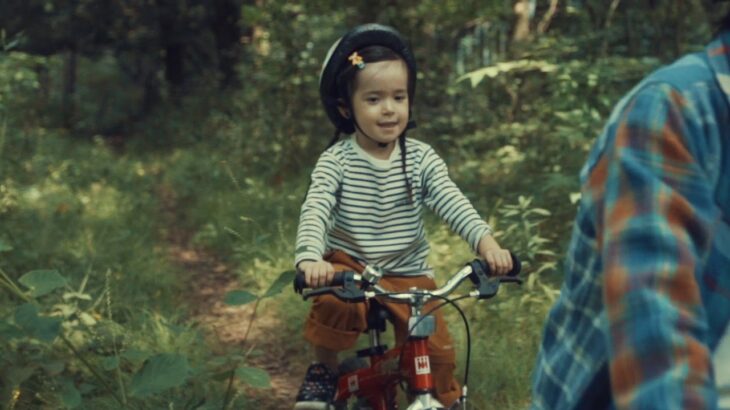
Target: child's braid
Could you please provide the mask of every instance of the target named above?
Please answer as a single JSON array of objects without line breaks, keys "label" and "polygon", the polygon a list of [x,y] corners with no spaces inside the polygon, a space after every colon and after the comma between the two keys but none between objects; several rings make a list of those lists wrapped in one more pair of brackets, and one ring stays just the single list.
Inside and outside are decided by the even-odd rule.
[{"label": "child's braid", "polygon": [[405,178],[405,182],[409,199],[412,204],[414,203],[412,192],[411,184],[406,170],[406,135],[405,131],[400,135],[399,139],[399,144],[401,153],[402,169]]}]

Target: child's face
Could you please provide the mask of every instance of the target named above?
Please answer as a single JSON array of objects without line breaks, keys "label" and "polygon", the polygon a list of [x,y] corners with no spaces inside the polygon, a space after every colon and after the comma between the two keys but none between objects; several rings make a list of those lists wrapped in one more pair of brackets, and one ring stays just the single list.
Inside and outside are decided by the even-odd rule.
[{"label": "child's face", "polygon": [[360,128],[369,138],[362,135],[360,130],[356,130],[358,141],[364,149],[377,147],[377,143],[385,143],[391,145],[405,129],[409,119],[408,80],[408,72],[405,63],[401,60],[394,60],[368,63],[358,73],[355,80],[352,102],[355,118]]}]

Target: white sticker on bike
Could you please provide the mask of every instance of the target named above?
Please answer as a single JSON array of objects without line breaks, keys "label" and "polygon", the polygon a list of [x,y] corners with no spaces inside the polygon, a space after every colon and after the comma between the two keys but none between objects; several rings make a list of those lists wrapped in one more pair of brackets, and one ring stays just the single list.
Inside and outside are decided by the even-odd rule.
[{"label": "white sticker on bike", "polygon": [[358,377],[357,375],[353,375],[348,377],[348,391],[350,392],[354,392],[358,390],[359,390]]},{"label": "white sticker on bike", "polygon": [[430,374],[431,372],[430,365],[429,356],[426,355],[422,356],[416,356],[414,360],[415,360],[415,367],[417,375]]}]

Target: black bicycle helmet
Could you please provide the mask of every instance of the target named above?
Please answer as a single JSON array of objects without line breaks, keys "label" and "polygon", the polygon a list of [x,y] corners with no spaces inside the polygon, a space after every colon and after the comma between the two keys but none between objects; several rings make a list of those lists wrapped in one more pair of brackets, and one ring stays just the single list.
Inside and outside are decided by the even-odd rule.
[{"label": "black bicycle helmet", "polygon": [[[329,118],[338,131],[348,134],[355,132],[355,125],[352,120],[341,115],[338,109],[339,99],[346,98],[338,92],[337,78],[344,69],[351,64],[347,58],[354,52],[369,46],[377,45],[389,48],[401,56],[406,63],[409,73],[409,103],[412,103],[414,97],[416,76],[417,71],[415,59],[406,41],[397,30],[391,27],[374,23],[356,26],[334,43],[329,50],[322,66],[319,82],[320,96],[326,112]],[[412,128],[416,125],[410,120],[407,128]]]}]

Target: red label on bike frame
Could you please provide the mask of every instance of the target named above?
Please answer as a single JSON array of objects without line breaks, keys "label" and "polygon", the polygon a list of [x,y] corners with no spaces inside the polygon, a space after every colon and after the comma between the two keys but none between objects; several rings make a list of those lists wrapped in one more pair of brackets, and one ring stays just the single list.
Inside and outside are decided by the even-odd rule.
[{"label": "red label on bike frame", "polygon": [[348,389],[349,392],[355,392],[359,389],[358,376],[359,375],[355,374],[354,375],[350,375],[347,379]]},{"label": "red label on bike frame", "polygon": [[412,349],[411,354],[413,366],[412,378],[410,386],[412,390],[421,391],[428,391],[432,389],[434,385],[430,367],[429,354],[427,343],[427,339],[418,339],[416,340],[410,340],[409,344]]},{"label": "red label on bike frame", "polygon": [[430,365],[429,356],[425,355],[423,356],[416,356],[414,359],[415,371],[416,375],[428,374],[431,372]]}]

